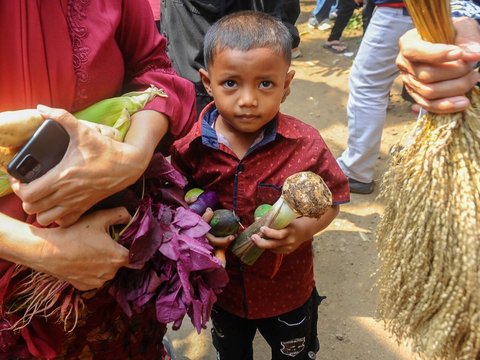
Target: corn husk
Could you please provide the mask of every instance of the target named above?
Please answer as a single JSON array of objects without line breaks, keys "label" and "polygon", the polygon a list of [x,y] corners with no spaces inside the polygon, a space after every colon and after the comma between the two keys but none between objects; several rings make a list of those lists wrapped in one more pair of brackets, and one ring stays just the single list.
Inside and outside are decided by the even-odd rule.
[{"label": "corn husk", "polygon": [[130,125],[130,116],[136,112],[144,108],[147,103],[157,96],[163,97],[167,97],[167,96],[163,89],[159,89],[152,85],[151,87],[144,91],[138,91],[126,93],[121,96],[107,99],[100,101],[85,109],[75,113],[75,117],[89,122],[98,123],[118,129],[122,134],[122,141],[125,136]]},{"label": "corn husk", "polygon": [[[480,90],[476,88],[470,92],[471,107],[463,112],[446,115],[427,113],[417,122],[413,140],[394,156],[383,180],[381,195],[386,201],[385,213],[377,229],[376,239],[380,261],[378,285],[380,298],[378,308],[378,315],[399,341],[406,340],[420,356],[426,359],[458,359],[463,360],[480,358],[480,176]],[[407,7],[421,36],[428,41],[451,43],[454,37],[450,19],[449,2],[442,0],[406,0]]]}]

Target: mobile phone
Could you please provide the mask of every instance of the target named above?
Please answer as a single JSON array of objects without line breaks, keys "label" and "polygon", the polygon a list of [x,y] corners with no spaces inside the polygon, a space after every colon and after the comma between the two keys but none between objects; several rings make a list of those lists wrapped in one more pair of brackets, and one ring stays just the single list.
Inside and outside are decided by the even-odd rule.
[{"label": "mobile phone", "polygon": [[66,130],[57,122],[51,119],[46,119],[27,142],[7,165],[7,170],[9,174],[24,183],[28,183],[42,176],[59,163],[65,154],[69,144],[70,138]]}]

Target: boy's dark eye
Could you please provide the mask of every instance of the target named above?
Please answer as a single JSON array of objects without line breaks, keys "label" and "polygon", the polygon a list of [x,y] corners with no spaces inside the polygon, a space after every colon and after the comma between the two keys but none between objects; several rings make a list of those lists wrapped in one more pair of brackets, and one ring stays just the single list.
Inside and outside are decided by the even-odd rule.
[{"label": "boy's dark eye", "polygon": [[228,88],[232,88],[236,86],[236,82],[232,80],[228,80],[224,82],[224,86]]},{"label": "boy's dark eye", "polygon": [[261,81],[260,86],[260,88],[267,89],[272,87],[273,85],[271,81]]}]

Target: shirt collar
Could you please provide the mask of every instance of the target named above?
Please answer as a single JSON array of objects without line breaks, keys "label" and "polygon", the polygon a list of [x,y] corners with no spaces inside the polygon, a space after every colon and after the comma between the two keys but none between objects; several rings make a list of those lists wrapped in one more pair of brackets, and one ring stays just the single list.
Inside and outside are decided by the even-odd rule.
[{"label": "shirt collar", "polygon": [[[293,139],[297,139],[301,137],[300,133],[293,127],[288,125],[286,122],[287,116],[279,112],[274,119],[265,125],[263,135],[263,139],[254,145],[253,148],[264,145],[275,140],[277,135],[279,135],[285,138]],[[218,111],[213,101],[212,103],[208,104],[201,113],[200,118],[200,131],[196,133],[196,137],[201,137],[203,145],[218,149],[219,145],[217,134],[212,125],[213,125],[218,115]]]}]

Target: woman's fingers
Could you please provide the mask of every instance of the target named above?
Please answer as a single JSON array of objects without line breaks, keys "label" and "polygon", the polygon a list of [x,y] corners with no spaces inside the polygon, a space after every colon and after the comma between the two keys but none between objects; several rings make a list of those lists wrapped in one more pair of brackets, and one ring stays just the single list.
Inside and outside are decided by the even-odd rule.
[{"label": "woman's fingers", "polygon": [[[416,94],[425,100],[426,102],[441,99],[448,99],[452,102],[457,103],[458,106],[464,105],[468,105],[468,101],[463,100],[463,104],[458,102],[462,96],[458,94],[464,94],[474,87],[476,83],[480,80],[480,74],[474,72],[470,72],[466,75],[458,78],[431,83],[422,82],[418,78],[407,73],[402,75],[402,79],[408,90],[412,93]],[[451,99],[459,96],[461,96],[457,99]]]},{"label": "woman's fingers", "polygon": [[129,258],[129,251],[111,238],[109,231],[110,227],[117,224],[127,224],[131,218],[125,208],[115,208],[96,212],[83,216],[80,220],[70,227],[49,229],[33,227],[33,234],[43,239],[40,253],[32,264],[32,268],[38,271],[44,272],[65,280],[81,290],[86,290],[102,286],[107,281],[113,278],[120,267],[128,266]]},{"label": "woman's fingers", "polygon": [[431,43],[421,39],[416,29],[412,29],[405,33],[399,40],[400,52],[409,62],[422,62],[436,64],[451,61],[462,59],[462,51],[458,46],[454,45]]},{"label": "woman's fingers", "polygon": [[433,83],[448,80],[461,78],[474,72],[472,69],[471,65],[461,60],[438,63],[438,64],[415,62],[408,60],[404,55],[400,54],[397,58],[397,65],[403,74],[408,74],[414,77],[418,80],[427,83]]},{"label": "woman's fingers", "polygon": [[[51,218],[46,220],[47,221],[55,221],[55,223],[61,227],[65,228],[70,226],[74,224],[80,218],[83,213],[84,212],[78,211],[77,212],[73,212],[60,218],[58,217],[52,220]],[[39,217],[37,214],[37,221],[41,224],[42,224],[39,219]]]},{"label": "woman's fingers", "polygon": [[402,72],[402,78],[407,89],[417,103],[426,110],[437,113],[450,113],[464,110],[471,104],[465,94],[474,87],[480,79],[480,74],[473,69],[473,64],[480,59],[480,33],[477,22],[467,18],[458,20],[455,24],[456,32],[455,45],[437,44],[427,42],[420,39],[418,32],[414,29],[402,36],[400,40],[400,52],[397,58],[397,64]]}]

